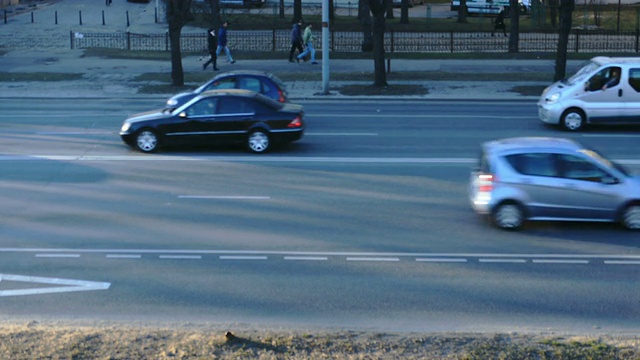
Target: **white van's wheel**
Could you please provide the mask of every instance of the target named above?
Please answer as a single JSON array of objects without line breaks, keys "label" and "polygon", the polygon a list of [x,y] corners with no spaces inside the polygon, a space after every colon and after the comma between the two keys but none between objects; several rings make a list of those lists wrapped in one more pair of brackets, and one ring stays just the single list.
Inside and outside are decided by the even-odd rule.
[{"label": "white van's wheel", "polygon": [[577,131],[583,128],[586,118],[584,114],[581,110],[577,109],[568,109],[563,115],[561,120],[561,124],[563,128],[569,131]]}]

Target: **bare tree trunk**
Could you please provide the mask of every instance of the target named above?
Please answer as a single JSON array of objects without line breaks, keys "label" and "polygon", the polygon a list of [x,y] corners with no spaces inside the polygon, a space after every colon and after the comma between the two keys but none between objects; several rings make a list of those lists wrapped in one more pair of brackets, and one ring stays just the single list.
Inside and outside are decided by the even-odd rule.
[{"label": "bare tree trunk", "polygon": [[389,0],[367,0],[373,17],[372,29],[374,68],[374,86],[380,87],[384,87],[388,86],[386,79],[385,54],[384,43],[384,39],[386,24],[385,14],[388,9]]},{"label": "bare tree trunk", "polygon": [[574,8],[574,0],[560,0],[560,22],[559,37],[557,51],[557,56],[555,70],[554,81],[558,81],[564,78],[566,74],[566,69],[567,53],[568,41],[572,24],[572,15]]},{"label": "bare tree trunk", "polygon": [[182,64],[180,41],[181,30],[186,23],[191,22],[193,18],[190,12],[191,0],[169,0],[167,4],[167,18],[169,30],[169,34],[171,53],[171,61],[172,69],[171,73],[172,83],[173,86],[184,86],[184,74]]},{"label": "bare tree trunk", "polygon": [[393,0],[389,0],[387,1],[386,10],[386,18],[389,19],[393,19],[395,18],[393,10],[392,1]]},{"label": "bare tree trunk", "polygon": [[285,19],[285,7],[284,0],[280,0],[279,3],[279,18],[283,19],[284,17]]},{"label": "bare tree trunk", "polygon": [[550,13],[550,17],[551,25],[555,30],[557,28],[558,18],[558,13],[559,1],[557,0],[549,0],[548,5]]},{"label": "bare tree trunk", "polygon": [[363,41],[361,47],[362,52],[370,52],[373,50],[372,29],[371,13],[368,4],[367,0],[359,0],[358,5],[358,17],[359,21],[363,28]]},{"label": "bare tree trunk", "polygon": [[466,4],[466,0],[460,0],[458,11],[458,18],[457,22],[460,23],[467,23],[467,17],[468,13]]},{"label": "bare tree trunk", "polygon": [[401,14],[400,23],[403,24],[409,24],[409,1],[413,1],[411,0],[402,0],[401,5]]},{"label": "bare tree trunk", "polygon": [[293,17],[294,21],[301,20],[302,18],[302,1],[300,0],[294,0],[293,4],[294,6],[294,15]]},{"label": "bare tree trunk", "polygon": [[510,0],[510,22],[511,20],[510,32],[508,49],[509,53],[515,53],[519,52],[519,26],[520,8],[518,0]]}]

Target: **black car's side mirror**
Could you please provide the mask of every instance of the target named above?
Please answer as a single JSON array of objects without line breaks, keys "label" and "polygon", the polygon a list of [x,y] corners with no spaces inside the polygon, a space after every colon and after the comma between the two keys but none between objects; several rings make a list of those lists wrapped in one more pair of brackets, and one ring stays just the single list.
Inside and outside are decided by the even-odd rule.
[{"label": "black car's side mirror", "polygon": [[180,115],[177,115],[181,118],[188,118],[188,116],[186,112],[184,111],[178,114]]}]

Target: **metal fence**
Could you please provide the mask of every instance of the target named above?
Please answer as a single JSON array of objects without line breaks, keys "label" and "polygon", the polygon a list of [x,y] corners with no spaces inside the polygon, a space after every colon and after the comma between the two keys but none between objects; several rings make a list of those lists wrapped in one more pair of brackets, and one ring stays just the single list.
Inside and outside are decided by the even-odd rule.
[{"label": "metal fence", "polygon": [[[490,32],[461,33],[451,32],[386,32],[385,37],[385,51],[389,53],[459,53],[508,52],[508,37],[493,37]],[[72,33],[70,35],[71,49],[92,48],[108,48],[143,51],[169,51],[170,47],[168,33],[159,34],[111,33]],[[639,32],[617,33],[575,31],[570,34],[568,51],[578,53],[639,53],[640,36]],[[288,30],[265,30],[263,31],[229,31],[229,46],[235,51],[267,52],[286,51],[290,50],[290,36]],[[553,52],[557,50],[558,33],[551,33],[532,32],[519,34],[519,52]],[[360,52],[363,39],[362,32],[330,32],[329,47],[332,52]],[[181,34],[181,52],[206,52],[206,33],[197,34]],[[319,35],[315,48],[322,49],[321,39]]]}]

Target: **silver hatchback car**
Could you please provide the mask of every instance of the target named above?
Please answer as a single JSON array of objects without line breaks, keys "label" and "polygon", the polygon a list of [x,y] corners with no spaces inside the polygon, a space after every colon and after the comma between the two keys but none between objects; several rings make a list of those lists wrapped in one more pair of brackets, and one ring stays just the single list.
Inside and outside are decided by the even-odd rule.
[{"label": "silver hatchback car", "polygon": [[640,177],[632,176],[625,168],[572,140],[560,138],[532,137],[519,137],[487,142],[483,144],[477,168],[472,170],[469,186],[469,197],[472,208],[479,214],[487,215],[497,227],[508,229],[519,229],[526,220],[621,222],[627,229],[640,230]]}]

